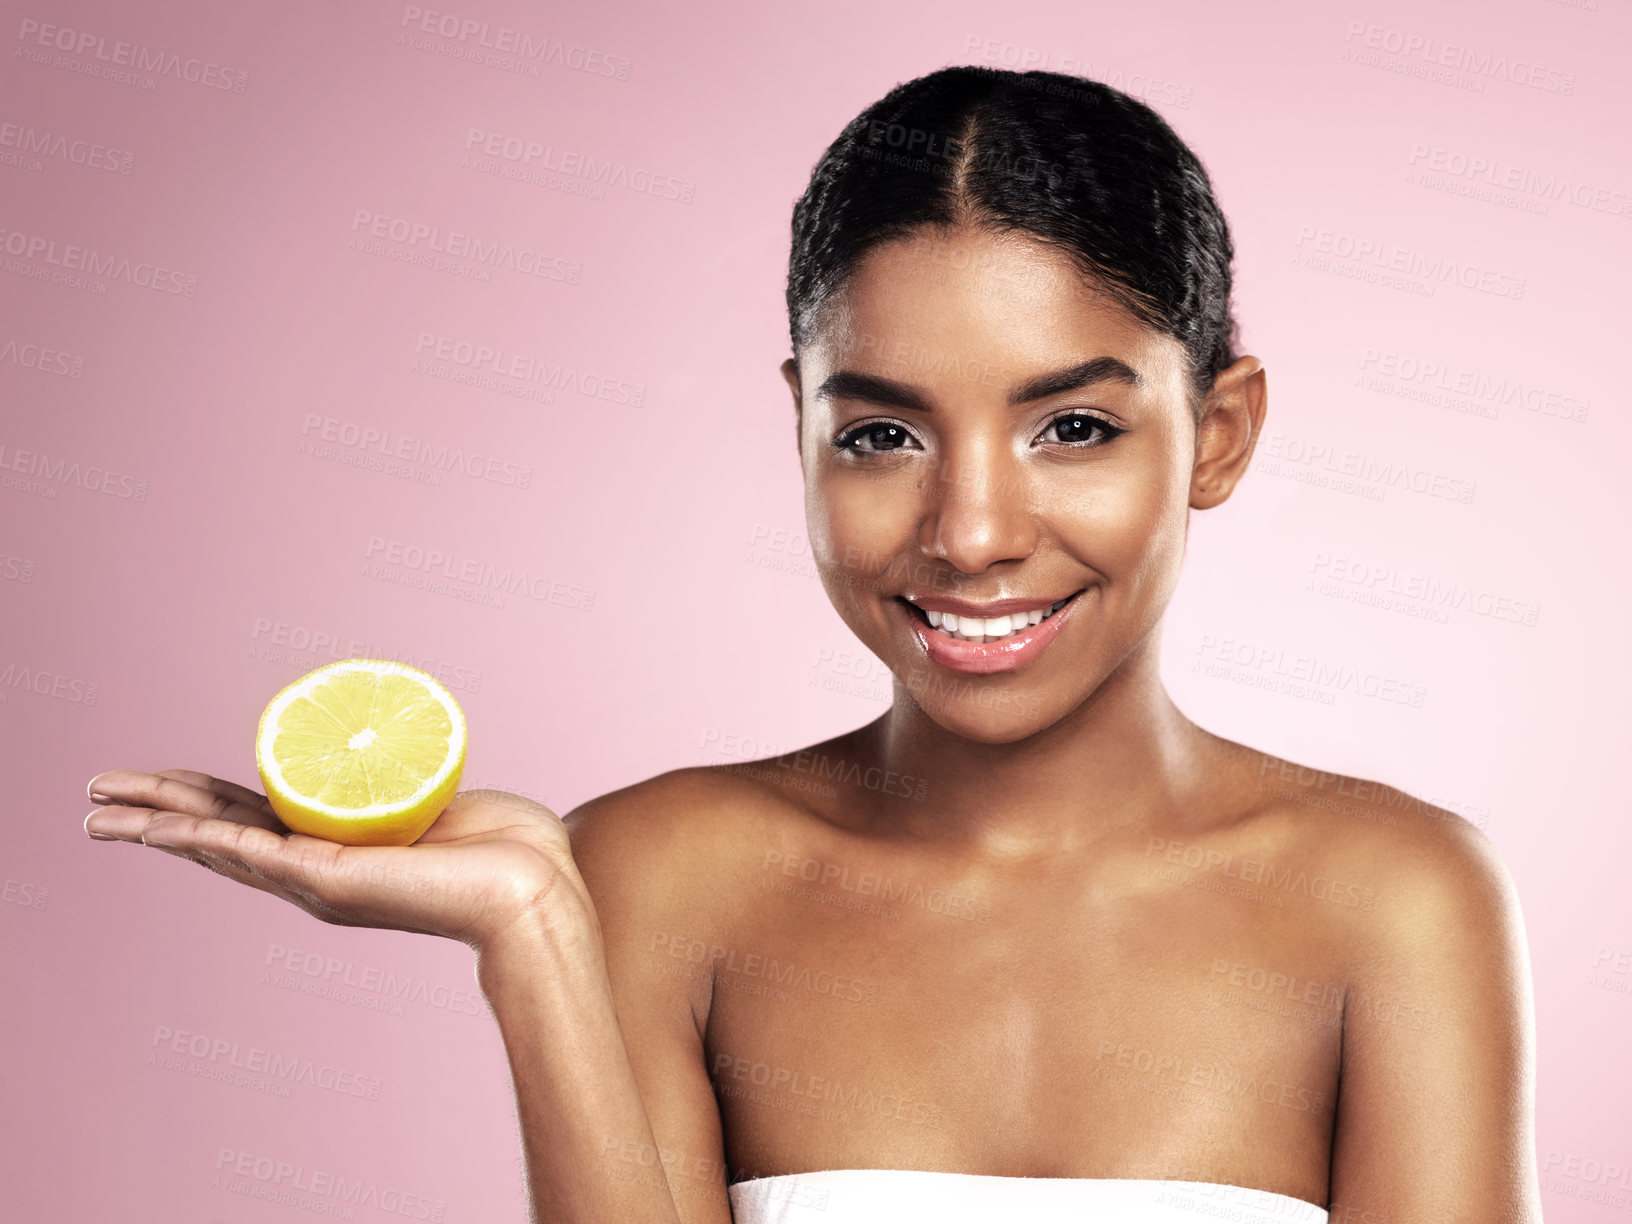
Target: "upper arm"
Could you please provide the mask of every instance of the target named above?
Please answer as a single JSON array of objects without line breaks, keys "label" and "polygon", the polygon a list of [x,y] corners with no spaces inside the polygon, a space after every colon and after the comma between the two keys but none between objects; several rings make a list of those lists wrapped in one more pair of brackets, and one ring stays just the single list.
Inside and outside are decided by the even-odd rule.
[{"label": "upper arm", "polygon": [[1463,1224],[1541,1224],[1533,1129],[1533,1021],[1529,963],[1521,912],[1510,875],[1486,836],[1449,812],[1440,820],[1427,819],[1408,842],[1395,827],[1388,855],[1377,862],[1377,903],[1359,929],[1346,999],[1332,1169],[1330,1218],[1334,1224]]},{"label": "upper arm", "polygon": [[605,1136],[601,1153],[633,1177],[666,1176],[681,1219],[688,1224],[730,1224],[720,1113],[707,1068],[703,1040],[711,987],[707,965],[669,954],[677,940],[713,939],[709,879],[720,865],[709,862],[707,792],[681,774],[668,774],[590,801],[565,816],[575,861],[596,907],[618,1021],[656,1143],[655,1150],[626,1136]]}]

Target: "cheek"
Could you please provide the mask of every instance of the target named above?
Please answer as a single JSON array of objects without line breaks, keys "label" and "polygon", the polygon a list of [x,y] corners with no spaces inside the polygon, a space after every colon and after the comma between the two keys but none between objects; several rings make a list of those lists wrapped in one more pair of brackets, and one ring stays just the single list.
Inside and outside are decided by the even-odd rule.
[{"label": "cheek", "polygon": [[1042,485],[1040,501],[1050,527],[1068,553],[1099,570],[1114,583],[1138,583],[1168,570],[1183,550],[1188,484],[1185,471],[1154,459],[1148,463],[1108,464],[1089,479],[1068,470],[1055,473]]},{"label": "cheek", "polygon": [[853,472],[822,475],[807,483],[806,517],[814,558],[821,568],[841,571],[856,578],[870,577],[883,571],[913,540],[922,509],[915,479],[910,474],[857,477]]}]

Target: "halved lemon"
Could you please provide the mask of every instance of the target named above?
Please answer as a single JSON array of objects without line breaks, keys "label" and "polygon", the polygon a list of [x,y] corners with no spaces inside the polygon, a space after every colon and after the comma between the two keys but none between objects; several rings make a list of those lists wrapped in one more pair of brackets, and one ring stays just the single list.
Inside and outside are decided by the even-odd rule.
[{"label": "halved lemon", "polygon": [[261,714],[256,741],[257,764],[268,800],[280,819],[294,831],[350,845],[409,845],[426,831],[456,793],[465,758],[467,726],[461,709],[446,688],[424,671],[395,661],[349,659],[316,669],[282,689]]}]

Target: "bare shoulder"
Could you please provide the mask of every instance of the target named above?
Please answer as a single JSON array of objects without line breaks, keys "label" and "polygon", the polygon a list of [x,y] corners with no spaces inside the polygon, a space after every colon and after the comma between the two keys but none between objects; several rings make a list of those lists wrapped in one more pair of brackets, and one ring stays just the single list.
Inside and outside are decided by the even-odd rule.
[{"label": "bare shoulder", "polygon": [[1330,1182],[1331,1219],[1472,1219],[1534,1222],[1542,1220],[1534,1153],[1534,1020],[1529,955],[1517,890],[1499,848],[1473,821],[1391,786],[1255,754],[1250,786],[1261,792],[1261,815],[1303,856],[1356,883],[1369,901],[1363,909],[1326,908],[1344,983],[1339,1075]]},{"label": "bare shoulder", "polygon": [[1490,837],[1464,816],[1381,782],[1317,769],[1247,749],[1254,762],[1249,768],[1262,813],[1284,828],[1289,839],[1372,892],[1364,931],[1375,952],[1400,954],[1434,945],[1451,954],[1464,942],[1512,951],[1520,920],[1516,891],[1508,867]]},{"label": "bare shoulder", "polygon": [[760,779],[756,771],[733,765],[680,767],[591,799],[564,815],[575,861],[598,907],[691,906],[723,899],[763,855],[763,847],[782,841],[796,828],[817,818],[791,799],[786,791]]}]

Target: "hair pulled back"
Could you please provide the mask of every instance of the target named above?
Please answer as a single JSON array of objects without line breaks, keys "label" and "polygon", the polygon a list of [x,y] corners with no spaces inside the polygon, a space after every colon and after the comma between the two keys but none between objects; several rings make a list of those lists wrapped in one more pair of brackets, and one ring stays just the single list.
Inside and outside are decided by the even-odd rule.
[{"label": "hair pulled back", "polygon": [[1025,235],[1066,253],[1095,285],[1145,324],[1183,343],[1196,407],[1220,371],[1235,360],[1236,327],[1231,308],[1232,240],[1203,165],[1153,109],[1104,83],[1061,73],[951,66],[898,85],[850,122],[814,167],[807,189],[794,208],[786,300],[795,355],[813,338],[823,308],[874,246],[936,228],[970,227]]}]

